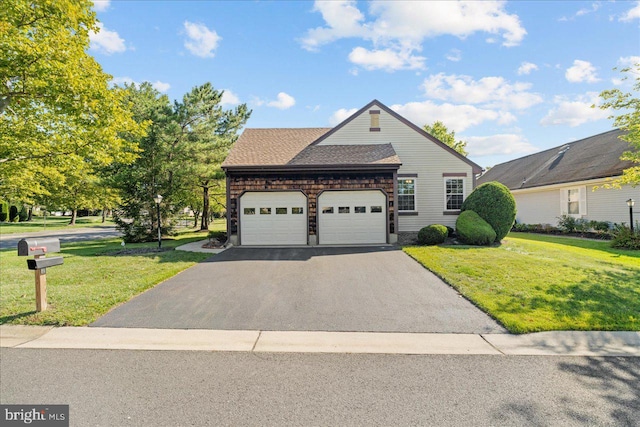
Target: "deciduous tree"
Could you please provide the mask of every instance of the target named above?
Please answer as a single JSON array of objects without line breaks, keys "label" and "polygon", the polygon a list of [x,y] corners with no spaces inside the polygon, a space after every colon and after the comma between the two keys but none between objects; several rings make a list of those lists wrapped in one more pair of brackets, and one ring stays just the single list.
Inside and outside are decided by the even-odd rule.
[{"label": "deciduous tree", "polygon": [[10,198],[31,201],[37,195],[50,193],[50,184],[64,179],[63,171],[82,163],[100,166],[116,161],[124,163],[133,161],[137,151],[135,144],[122,137],[122,133],[141,134],[144,128],[132,120],[131,115],[122,103],[123,95],[121,90],[108,88],[110,77],[87,52],[89,45],[89,32],[98,30],[91,2],[87,0],[13,0],[3,3],[0,9],[0,117],[0,193]]},{"label": "deciduous tree", "polygon": [[634,187],[640,184],[640,66],[640,62],[632,67],[622,69],[621,71],[624,75],[622,80],[627,82],[630,78],[636,81],[632,85],[631,91],[624,92],[618,88],[601,92],[600,97],[605,100],[599,107],[603,109],[611,109],[616,111],[619,115],[613,115],[609,118],[614,118],[614,126],[615,126],[628,132],[620,138],[628,142],[631,149],[623,154],[620,160],[628,160],[638,164],[623,171],[623,175],[618,179],[611,182],[609,186],[618,187],[628,184]]},{"label": "deciduous tree", "polygon": [[432,125],[424,125],[423,129],[428,133],[441,141],[462,155],[467,156],[468,154],[466,148],[467,142],[462,140],[456,140],[455,135],[455,131],[449,131],[447,127],[443,123],[439,121],[435,121]]}]

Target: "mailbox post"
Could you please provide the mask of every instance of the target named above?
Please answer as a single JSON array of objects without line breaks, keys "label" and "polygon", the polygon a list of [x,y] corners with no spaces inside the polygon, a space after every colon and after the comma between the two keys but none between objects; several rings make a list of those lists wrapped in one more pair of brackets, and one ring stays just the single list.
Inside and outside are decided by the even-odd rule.
[{"label": "mailbox post", "polygon": [[18,242],[18,256],[29,256],[33,255],[34,259],[27,259],[27,265],[29,270],[35,270],[36,304],[36,311],[40,312],[47,309],[46,287],[46,268],[63,264],[63,257],[52,257],[46,258],[46,253],[60,252],[60,243],[58,238],[36,238],[34,239],[23,239]]}]

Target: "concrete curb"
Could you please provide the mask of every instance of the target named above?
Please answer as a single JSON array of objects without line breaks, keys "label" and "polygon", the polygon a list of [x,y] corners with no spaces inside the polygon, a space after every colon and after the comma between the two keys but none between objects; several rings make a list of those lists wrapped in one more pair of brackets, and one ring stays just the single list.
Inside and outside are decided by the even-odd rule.
[{"label": "concrete curb", "polygon": [[524,335],[492,334],[382,333],[358,332],[193,330],[163,329],[63,327],[59,328],[10,325],[0,325],[0,347],[21,348],[78,349],[169,350],[265,352],[384,354],[446,354],[491,355],[584,356],[606,357],[611,356],[640,357],[640,332],[590,332],[566,331],[537,333]]}]

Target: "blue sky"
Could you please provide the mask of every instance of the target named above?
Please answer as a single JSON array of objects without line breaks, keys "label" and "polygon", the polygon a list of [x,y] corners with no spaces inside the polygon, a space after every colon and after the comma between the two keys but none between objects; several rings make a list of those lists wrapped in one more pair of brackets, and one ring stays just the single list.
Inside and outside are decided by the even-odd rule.
[{"label": "blue sky", "polygon": [[246,102],[254,111],[246,127],[322,127],[335,125],[375,98],[420,126],[440,120],[468,143],[469,158],[485,167],[612,129],[609,112],[590,108],[602,90],[617,87],[628,92],[630,83],[620,81],[621,73],[612,69],[640,62],[640,1],[480,1],[466,2],[370,1],[147,1],[113,0],[94,3],[102,31],[92,36],[90,52],[117,83],[149,81],[172,99],[179,99],[194,86],[208,82],[227,92],[223,102],[229,107]]}]

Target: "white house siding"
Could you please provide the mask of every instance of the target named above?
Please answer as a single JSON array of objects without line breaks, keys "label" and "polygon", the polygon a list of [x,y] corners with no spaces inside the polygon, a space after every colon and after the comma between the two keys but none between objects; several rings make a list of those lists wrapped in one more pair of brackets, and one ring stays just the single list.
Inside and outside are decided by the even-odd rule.
[{"label": "white house siding", "polygon": [[[417,231],[426,225],[439,224],[454,226],[458,215],[444,215],[445,205],[444,173],[466,173],[466,177],[451,177],[464,179],[464,192],[465,197],[472,191],[473,181],[473,174],[471,166],[394,117],[380,109],[379,125],[380,131],[369,131],[371,118],[368,110],[319,143],[319,145],[337,145],[382,144],[391,143],[403,163],[397,174],[417,174],[416,183],[417,196],[416,201],[418,215],[406,216],[399,213],[398,222],[398,232]],[[369,110],[375,110],[379,107],[373,106]]]},{"label": "white house siding", "polygon": [[599,189],[592,192],[594,185],[587,185],[587,213],[586,218],[591,220],[606,221],[617,223],[629,223],[629,209],[626,202],[630,198],[635,200],[634,215],[634,220],[640,220],[640,187],[633,188],[627,185],[619,189]]},{"label": "white house siding", "polygon": [[513,192],[516,203],[517,212],[516,219],[517,223],[530,224],[550,224],[555,226],[557,223],[557,219],[560,215],[560,189],[522,193]]},{"label": "white house siding", "polygon": [[[586,215],[581,216],[587,220],[607,221],[616,223],[629,222],[629,210],[625,201],[631,198],[637,202],[634,208],[634,219],[640,220],[640,188],[633,188],[627,185],[620,189],[607,189],[601,188],[593,191],[595,186],[602,186],[604,181],[596,182],[592,181],[586,185]],[[518,213],[516,218],[519,223],[532,224],[549,224],[556,225],[561,214],[560,209],[561,190],[585,186],[585,182],[561,186],[554,186],[549,189],[513,191],[517,206]]]}]

